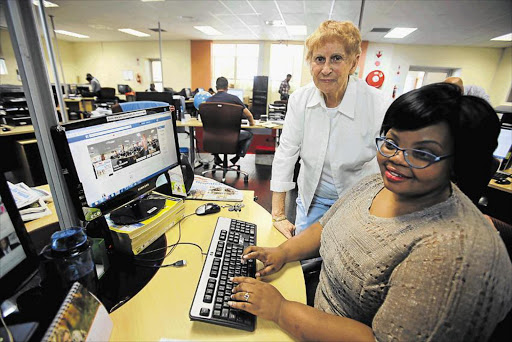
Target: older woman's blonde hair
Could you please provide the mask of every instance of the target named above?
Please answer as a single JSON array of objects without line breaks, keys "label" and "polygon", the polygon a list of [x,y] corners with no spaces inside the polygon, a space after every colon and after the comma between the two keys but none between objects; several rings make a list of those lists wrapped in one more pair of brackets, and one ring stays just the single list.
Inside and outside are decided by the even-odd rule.
[{"label": "older woman's blonde hair", "polygon": [[361,54],[361,36],[357,27],[351,21],[343,21],[343,22],[331,20],[326,20],[320,24],[320,26],[307,38],[305,43],[308,51],[306,57],[307,62],[311,62],[314,50],[320,46],[329,42],[338,41],[342,43],[346,52],[350,58],[358,54]]}]

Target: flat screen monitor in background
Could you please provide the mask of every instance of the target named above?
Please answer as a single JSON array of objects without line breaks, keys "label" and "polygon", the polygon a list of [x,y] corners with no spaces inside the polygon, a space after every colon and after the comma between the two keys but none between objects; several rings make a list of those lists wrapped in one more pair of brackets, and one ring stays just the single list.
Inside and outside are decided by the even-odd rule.
[{"label": "flat screen monitor in background", "polygon": [[[37,270],[38,263],[36,253],[9,189],[4,174],[0,172],[0,276],[0,303],[14,295],[25,281]],[[9,312],[4,312],[4,316],[8,316]]]},{"label": "flat screen monitor in background", "polygon": [[171,104],[173,103],[173,93],[171,92],[136,92],[135,95],[136,101],[154,101],[165,102]]},{"label": "flat screen monitor in background", "polygon": [[66,170],[65,177],[72,200],[81,219],[84,219],[83,207],[98,208],[104,214],[111,212],[111,219],[117,224],[129,224],[125,221],[120,221],[119,216],[132,217],[131,223],[141,221],[157,213],[159,207],[149,212],[153,205],[143,196],[156,187],[157,178],[179,164],[179,148],[174,117],[167,106],[121,113],[53,127],[52,134],[62,168]]},{"label": "flat screen monitor in background", "polygon": [[118,84],[118,93],[121,94],[126,94],[126,93],[131,91],[131,89],[129,85],[123,84]]},{"label": "flat screen monitor in background", "polygon": [[244,93],[243,89],[228,89],[227,92],[232,95],[237,96],[242,102],[243,104],[244,100]]},{"label": "flat screen monitor in background", "polygon": [[496,149],[493,154],[495,158],[503,159],[505,158],[508,152],[512,145],[512,128],[505,128],[502,126],[498,139],[498,145]]},{"label": "flat screen monitor in background", "polygon": [[77,94],[83,95],[89,93],[90,93],[90,87],[85,85],[78,85],[77,84],[76,89]]}]

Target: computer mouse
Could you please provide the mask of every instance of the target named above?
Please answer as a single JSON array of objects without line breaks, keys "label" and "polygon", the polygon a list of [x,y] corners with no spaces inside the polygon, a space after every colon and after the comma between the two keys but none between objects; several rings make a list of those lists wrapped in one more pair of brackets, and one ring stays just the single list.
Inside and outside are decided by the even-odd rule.
[{"label": "computer mouse", "polygon": [[219,205],[212,203],[208,203],[198,207],[195,212],[198,215],[205,215],[220,212],[221,208]]},{"label": "computer mouse", "polygon": [[11,130],[7,127],[2,127],[2,131],[4,132],[9,131]]},{"label": "computer mouse", "polygon": [[497,184],[504,185],[512,184],[510,183],[512,182],[506,179],[499,179],[495,181]]}]

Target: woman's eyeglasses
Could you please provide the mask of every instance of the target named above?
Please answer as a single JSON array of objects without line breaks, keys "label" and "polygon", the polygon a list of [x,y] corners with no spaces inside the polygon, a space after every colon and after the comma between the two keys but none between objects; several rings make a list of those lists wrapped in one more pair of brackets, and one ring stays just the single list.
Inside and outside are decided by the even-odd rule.
[{"label": "woman's eyeglasses", "polygon": [[403,151],[404,158],[408,165],[413,168],[422,169],[427,167],[434,163],[438,162],[449,157],[453,156],[453,154],[438,156],[426,151],[415,149],[405,149],[401,148],[391,141],[384,137],[377,137],[376,140],[376,146],[379,153],[385,157],[390,158],[396,155],[399,151]]}]

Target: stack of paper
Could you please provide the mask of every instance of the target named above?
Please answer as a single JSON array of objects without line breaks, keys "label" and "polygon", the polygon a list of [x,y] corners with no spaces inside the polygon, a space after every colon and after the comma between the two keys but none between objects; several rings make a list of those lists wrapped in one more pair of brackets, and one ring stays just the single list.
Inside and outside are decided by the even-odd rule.
[{"label": "stack of paper", "polygon": [[165,196],[166,200],[165,207],[156,215],[144,221],[138,223],[127,225],[117,225],[112,222],[109,215],[104,216],[109,226],[116,250],[129,254],[137,255],[183,218],[184,214],[184,203],[183,199]]},{"label": "stack of paper", "polygon": [[215,201],[243,201],[243,194],[241,191],[212,179],[205,177],[195,175],[193,183],[189,192],[188,199],[200,200]]},{"label": "stack of paper", "polygon": [[24,222],[30,221],[44,216],[51,215],[51,211],[47,206],[46,202],[52,202],[51,194],[43,189],[31,188],[24,183],[13,184],[8,182],[10,190],[13,196],[20,214]]}]

